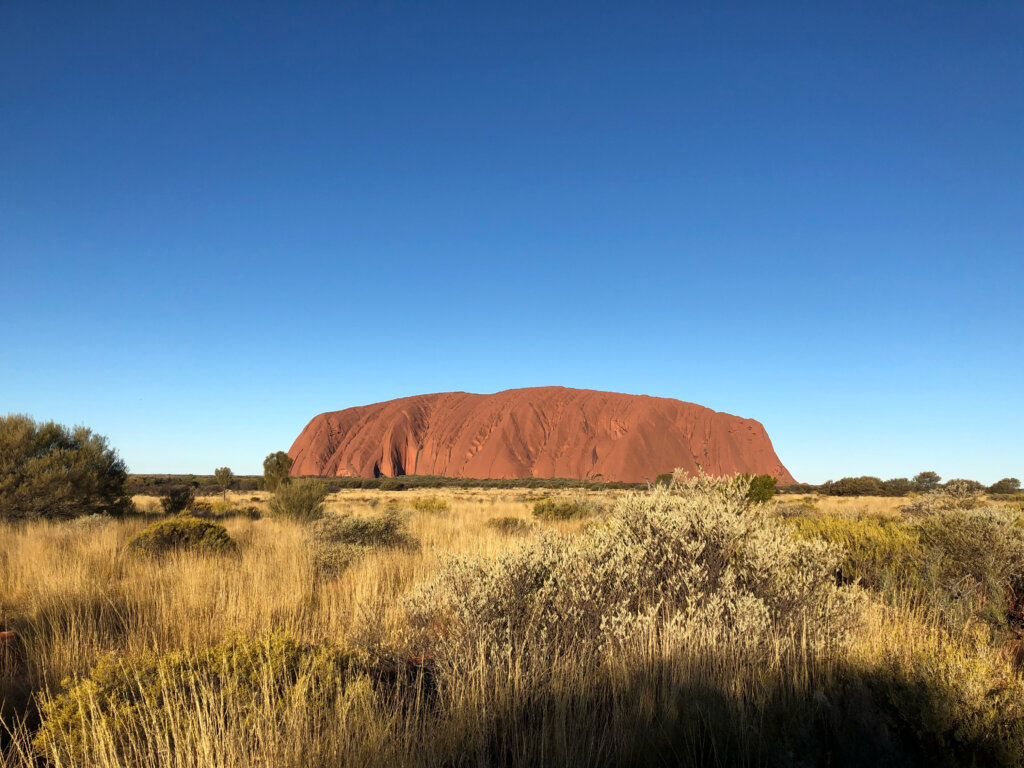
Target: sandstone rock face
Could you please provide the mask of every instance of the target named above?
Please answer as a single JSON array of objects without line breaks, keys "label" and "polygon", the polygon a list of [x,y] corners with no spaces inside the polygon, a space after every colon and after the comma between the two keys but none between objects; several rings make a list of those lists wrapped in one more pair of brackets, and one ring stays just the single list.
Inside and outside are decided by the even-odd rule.
[{"label": "sandstone rock face", "polygon": [[474,478],[568,478],[640,482],[680,467],[688,472],[721,475],[743,472],[773,474],[782,485],[796,482],[777,456],[761,423],[673,399],[557,387],[541,387],[505,391],[487,395],[458,392],[422,395],[321,414],[311,420],[290,448],[293,476],[395,476],[408,474]]}]

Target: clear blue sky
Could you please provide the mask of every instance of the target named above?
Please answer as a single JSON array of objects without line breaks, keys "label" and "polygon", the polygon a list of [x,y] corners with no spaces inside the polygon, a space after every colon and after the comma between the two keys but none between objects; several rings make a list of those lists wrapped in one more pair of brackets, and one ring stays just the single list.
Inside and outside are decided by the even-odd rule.
[{"label": "clear blue sky", "polygon": [[108,436],[135,472],[258,472],[267,452],[286,448],[315,413],[419,393],[556,384],[680,398],[764,422],[781,458],[802,482],[862,474],[903,477],[925,469],[987,481],[1024,474],[1024,4],[1017,2],[748,3],[42,2],[2,0],[0,9],[0,411],[84,424]]}]

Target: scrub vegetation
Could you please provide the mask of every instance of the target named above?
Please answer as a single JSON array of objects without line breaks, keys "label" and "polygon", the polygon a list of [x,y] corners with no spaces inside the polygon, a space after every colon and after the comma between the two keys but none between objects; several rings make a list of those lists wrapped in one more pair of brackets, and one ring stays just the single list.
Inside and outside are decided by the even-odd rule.
[{"label": "scrub vegetation", "polygon": [[278,482],[275,493],[219,489],[191,500],[184,514],[166,515],[157,496],[135,496],[132,515],[95,514],[75,520],[11,517],[0,524],[0,767],[111,768],[297,766],[892,765],[1018,765],[1024,762],[1024,610],[1024,533],[1021,504],[965,485],[938,486],[901,498],[802,495],[757,501],[749,478],[679,478],[641,490],[525,489],[346,490],[327,495],[298,481]]}]

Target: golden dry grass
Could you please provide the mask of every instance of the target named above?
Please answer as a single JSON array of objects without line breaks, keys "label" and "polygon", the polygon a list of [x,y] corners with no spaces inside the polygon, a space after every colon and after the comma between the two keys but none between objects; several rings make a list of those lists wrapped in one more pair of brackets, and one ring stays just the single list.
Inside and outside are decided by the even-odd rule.
[{"label": "golden dry grass", "polygon": [[[533,522],[532,501],[545,495],[586,496],[610,505],[618,493],[446,489],[396,492],[353,490],[330,495],[328,513],[373,516],[391,501],[404,505],[417,496],[443,496],[451,508],[443,513],[411,513],[408,526],[419,547],[370,552],[334,579],[317,579],[305,526],[285,520],[230,517],[222,521],[242,552],[238,561],[181,554],[146,560],[126,555],[125,544],[147,520],[46,522],[0,527],[0,626],[16,630],[24,647],[23,668],[17,672],[39,694],[61,690],[65,680],[84,676],[108,653],[126,657],[179,650],[200,651],[234,636],[260,637],[280,630],[306,642],[357,647],[407,648],[410,639],[405,597],[437,574],[447,556],[498,557],[522,540],[486,524],[492,518],[511,517]],[[845,656],[823,660],[780,637],[775,660],[747,669],[724,649],[714,660],[690,658],[655,631],[596,671],[578,672],[585,667],[570,648],[546,669],[545,701],[531,703],[532,689],[510,669],[468,664],[474,671],[449,689],[440,710],[417,697],[408,712],[356,692],[330,703],[334,726],[326,731],[305,731],[309,713],[293,712],[282,721],[268,709],[266,719],[243,729],[224,730],[223,703],[215,690],[200,690],[196,700],[151,713],[151,743],[141,744],[130,759],[99,735],[93,763],[99,768],[379,765],[594,765],[631,752],[622,742],[632,726],[682,717],[678,692],[703,687],[733,691],[738,701],[794,702],[852,668],[893,671],[928,663],[930,674],[945,675],[981,701],[992,678],[1004,680],[1012,698],[1021,690],[1019,674],[998,646],[950,637],[919,610],[870,602]],[[706,744],[688,741],[666,747],[651,762],[730,765],[748,763],[742,738],[734,736],[730,752],[709,755]],[[817,498],[815,514],[896,516],[903,499]],[[34,760],[26,731],[19,733],[0,767],[27,768]],[[233,492],[227,501],[264,510],[269,493]],[[547,527],[572,536],[591,523],[587,519],[542,523]],[[137,496],[135,505],[148,515],[159,515],[158,499]],[[193,709],[205,714],[194,722],[182,713]]]}]

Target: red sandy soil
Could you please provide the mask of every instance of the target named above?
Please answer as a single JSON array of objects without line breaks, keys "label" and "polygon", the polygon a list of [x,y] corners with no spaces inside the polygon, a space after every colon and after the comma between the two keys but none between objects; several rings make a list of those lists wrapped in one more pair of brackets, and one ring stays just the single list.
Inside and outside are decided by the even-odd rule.
[{"label": "red sandy soil", "polygon": [[783,485],[796,482],[776,454],[764,427],[758,422],[673,399],[557,387],[540,387],[504,391],[489,395],[458,392],[422,395],[321,414],[311,420],[290,448],[293,476],[395,476],[407,474],[473,478],[567,478],[640,482],[680,468],[692,474],[726,475],[738,472],[771,474]]}]

